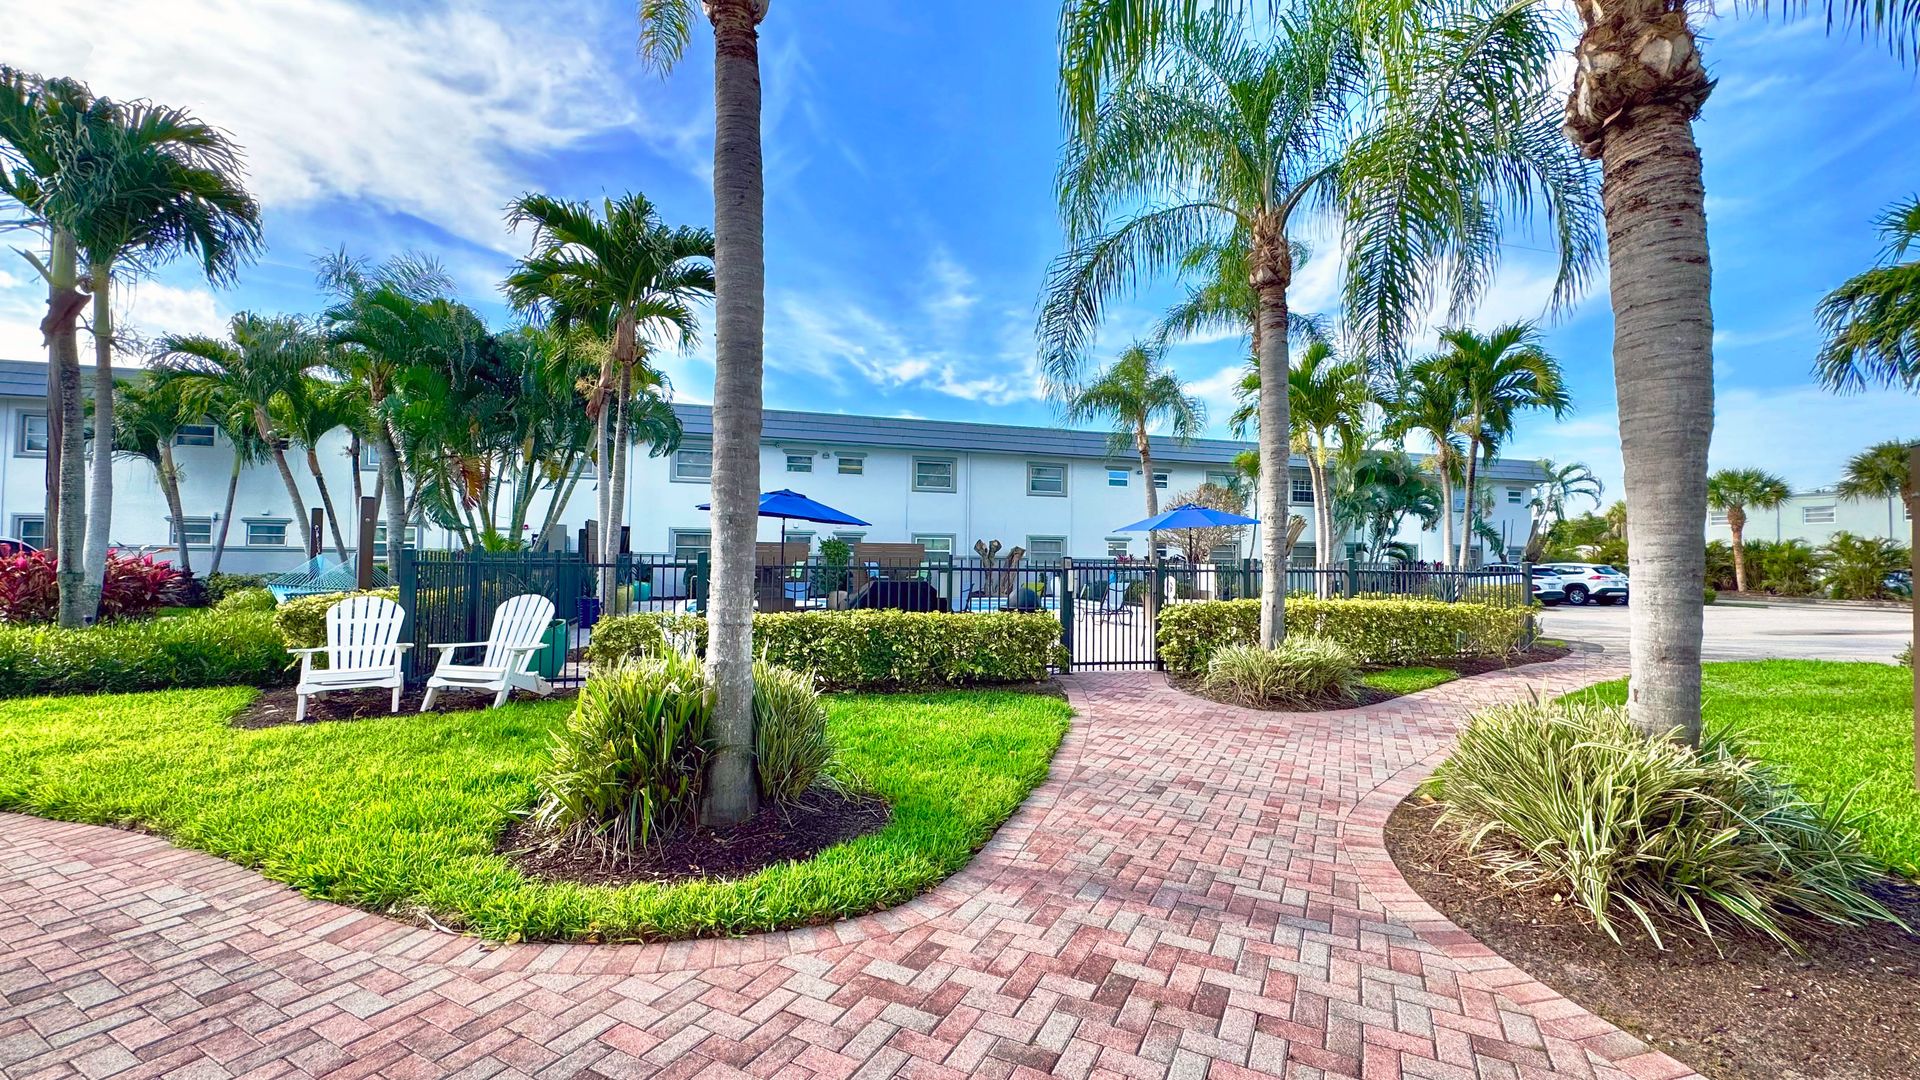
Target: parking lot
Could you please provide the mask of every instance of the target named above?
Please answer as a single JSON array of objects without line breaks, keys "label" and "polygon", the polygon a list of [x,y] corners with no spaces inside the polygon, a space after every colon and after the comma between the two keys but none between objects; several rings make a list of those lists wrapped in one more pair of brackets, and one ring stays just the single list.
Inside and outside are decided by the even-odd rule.
[{"label": "parking lot", "polygon": [[[1866,660],[1888,662],[1910,641],[1912,617],[1906,610],[1811,604],[1780,604],[1758,605],[1719,603],[1705,608],[1704,657],[1710,660],[1785,658]],[[1541,617],[1545,636],[1596,645],[1608,652],[1627,652],[1629,608],[1620,605],[1571,608],[1564,605],[1548,608]]]}]

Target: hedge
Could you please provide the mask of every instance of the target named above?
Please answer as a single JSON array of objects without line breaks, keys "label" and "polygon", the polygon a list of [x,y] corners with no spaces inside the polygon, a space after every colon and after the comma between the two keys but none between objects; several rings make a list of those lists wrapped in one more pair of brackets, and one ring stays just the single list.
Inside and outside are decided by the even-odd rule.
[{"label": "hedge", "polygon": [[[971,614],[919,613],[884,610],[759,613],[754,616],[754,649],[772,664],[815,673],[824,689],[904,689],[1038,681],[1066,662],[1056,615],[1007,612]],[[668,645],[700,654],[706,645],[706,624],[703,616],[646,613],[603,618],[594,626],[586,657],[596,665],[612,664]]]},{"label": "hedge", "polygon": [[[1437,658],[1504,655],[1523,646],[1533,634],[1533,615],[1529,608],[1464,602],[1451,603],[1424,599],[1339,599],[1289,598],[1284,606],[1287,633],[1313,633],[1348,647],[1362,666],[1404,665]],[[1160,612],[1156,643],[1169,672],[1181,677],[1203,674],[1215,650],[1228,645],[1254,643],[1257,639],[1260,601],[1251,599],[1170,605]]]},{"label": "hedge", "polygon": [[[335,604],[359,593],[348,591],[293,598],[280,603],[272,613],[273,624],[284,639],[286,648],[314,648],[326,645],[325,620],[327,611]],[[397,588],[367,590],[366,595],[381,596],[399,602],[399,592]]]},{"label": "hedge", "polygon": [[0,696],[141,690],[234,685],[273,686],[292,680],[291,659],[269,613],[236,611],[195,611],[175,617],[124,621],[76,629],[47,626],[0,626]]}]

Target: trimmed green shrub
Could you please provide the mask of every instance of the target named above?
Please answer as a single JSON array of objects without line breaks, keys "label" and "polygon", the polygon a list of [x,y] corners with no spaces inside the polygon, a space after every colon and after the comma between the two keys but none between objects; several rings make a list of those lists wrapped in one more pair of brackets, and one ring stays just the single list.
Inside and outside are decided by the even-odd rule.
[{"label": "trimmed green shrub", "polygon": [[272,594],[268,589],[262,587],[241,589],[229,593],[212,605],[213,610],[227,612],[243,611],[252,612],[271,612],[276,608],[276,602]]},{"label": "trimmed green shrub", "polygon": [[236,574],[223,572],[208,575],[202,582],[205,600],[209,606],[215,605],[232,593],[247,589],[266,588],[267,576],[258,574]]},{"label": "trimmed green shrub", "polygon": [[[280,604],[273,611],[273,623],[280,632],[288,649],[321,647],[326,644],[325,616],[328,610],[336,603],[349,597],[363,594],[351,591],[292,598]],[[398,602],[398,588],[368,590],[364,595],[381,596]]]},{"label": "trimmed green shrub", "polygon": [[772,802],[791,803],[800,797],[818,781],[833,758],[833,750],[827,734],[828,713],[816,689],[814,676],[759,661],[754,666],[755,764],[762,794]]},{"label": "trimmed green shrub", "polygon": [[[1286,602],[1285,618],[1288,635],[1311,634],[1332,640],[1350,651],[1356,663],[1365,666],[1401,666],[1438,658],[1503,656],[1525,646],[1534,632],[1533,612],[1526,607],[1414,599],[1323,599],[1291,596]],[[1253,645],[1258,638],[1259,600],[1251,599],[1168,605],[1160,614],[1157,634],[1159,651],[1170,673],[1188,678],[1204,673],[1215,651],[1230,645]]]},{"label": "trimmed green shrub", "polygon": [[1717,600],[1717,590],[1710,586],[1704,588],[1703,597],[1704,604],[1714,604]]},{"label": "trimmed green shrub", "polygon": [[[754,647],[769,664],[815,673],[823,690],[898,689],[1041,681],[1066,661],[1058,618],[1050,613],[999,612],[972,614],[923,613],[882,610],[765,613],[754,615]],[[707,626],[703,616],[645,613],[603,619],[594,626],[587,656],[594,665],[611,665],[670,646],[678,651],[704,653]]]},{"label": "trimmed green shrub", "polygon": [[1243,705],[1270,708],[1290,708],[1354,699],[1357,672],[1352,652],[1328,639],[1309,634],[1289,635],[1278,648],[1269,650],[1249,645],[1232,645],[1214,652],[1202,681],[1207,691]]},{"label": "trimmed green shrub", "polygon": [[292,681],[291,659],[271,616],[264,613],[195,611],[172,618],[122,621],[73,630],[50,626],[0,626],[0,696],[160,689],[232,685],[275,686]]},{"label": "trimmed green shrub", "polygon": [[1791,944],[1796,922],[1857,925],[1896,917],[1861,888],[1885,869],[1867,851],[1846,805],[1814,805],[1802,799],[1767,766],[1744,756],[1724,738],[1710,735],[1698,751],[1671,739],[1646,737],[1631,724],[1623,707],[1578,700],[1497,708],[1475,718],[1461,734],[1454,752],[1427,783],[1427,791],[1444,805],[1442,822],[1457,828],[1467,849],[1509,884],[1568,895],[1617,943],[1621,921],[1639,925],[1658,946],[1661,926],[1693,926],[1705,933],[1739,927]]},{"label": "trimmed green shrub", "polygon": [[584,684],[571,717],[553,733],[549,763],[536,780],[538,796],[529,818],[535,830],[553,845],[589,850],[620,861],[696,822],[706,764],[715,747],[711,732],[715,695],[698,660],[674,652],[664,653],[597,673]]}]

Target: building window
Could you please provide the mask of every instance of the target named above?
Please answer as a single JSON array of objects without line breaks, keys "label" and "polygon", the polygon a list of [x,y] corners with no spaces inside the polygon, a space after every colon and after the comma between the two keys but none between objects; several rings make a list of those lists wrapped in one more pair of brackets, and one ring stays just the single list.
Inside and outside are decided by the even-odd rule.
[{"label": "building window", "polygon": [[17,515],[13,522],[13,537],[37,549],[44,549],[47,543],[45,517],[40,515]]},{"label": "building window", "polygon": [[1466,501],[1464,492],[1456,490],[1453,494],[1452,499],[1452,510],[1457,512],[1465,510]]},{"label": "building window", "polygon": [[371,441],[360,441],[359,446],[359,469],[363,471],[377,471],[380,467],[380,460],[379,445]]},{"label": "building window", "polygon": [[1224,488],[1231,488],[1235,486],[1234,473],[1225,471],[1206,471],[1205,476],[1205,483],[1211,485]]},{"label": "building window", "polygon": [[1709,510],[1707,521],[1708,526],[1725,526],[1729,523],[1726,510]]},{"label": "building window", "polygon": [[1804,507],[1802,511],[1803,524],[1828,524],[1836,522],[1836,506],[1831,504]]},{"label": "building window", "polygon": [[952,492],[956,491],[955,480],[955,462],[951,459],[929,458],[915,458],[914,463],[914,474],[913,487],[915,491],[936,492]]},{"label": "building window", "polygon": [[1108,558],[1125,558],[1130,556],[1130,539],[1123,537],[1109,537],[1106,541],[1106,550]]},{"label": "building window", "polygon": [[16,453],[21,455],[36,456],[45,456],[48,452],[50,439],[47,414],[43,413],[21,413]]},{"label": "building window", "polygon": [[950,563],[954,553],[955,537],[951,535],[939,534],[917,534],[912,537],[912,542],[921,546],[927,561],[941,563]]},{"label": "building window", "polygon": [[1066,473],[1066,466],[1056,464],[1028,463],[1027,491],[1029,495],[1063,497],[1067,494]]},{"label": "building window", "polygon": [[811,452],[786,452],[785,457],[785,471],[792,473],[811,473],[813,469],[813,458]]},{"label": "building window", "polygon": [[837,472],[842,475],[864,475],[865,454],[840,453],[837,459]]},{"label": "building window", "polygon": [[212,519],[205,517],[183,518],[174,522],[171,532],[171,542],[175,545],[206,546],[212,542]]},{"label": "building window", "polygon": [[1238,561],[1240,557],[1239,546],[1236,542],[1226,542],[1214,546],[1209,552],[1208,561],[1217,564],[1230,564]]},{"label": "building window", "polygon": [[1027,541],[1027,562],[1036,565],[1057,565],[1066,553],[1066,538],[1056,536],[1045,537],[1039,536],[1028,536]]},{"label": "building window", "polygon": [[[374,538],[374,554],[376,558],[384,558],[387,554],[387,525],[383,520],[375,523]],[[404,541],[405,546],[416,549],[421,545],[421,527],[418,523],[407,526]]]},{"label": "building window", "polygon": [[1169,485],[1170,475],[1167,470],[1155,470],[1153,474],[1153,482],[1156,489],[1163,490],[1167,489]]},{"label": "building window", "polygon": [[1509,505],[1518,505],[1523,503],[1524,499],[1524,489],[1516,487],[1508,487],[1506,490],[1506,500]]},{"label": "building window", "polygon": [[810,557],[814,535],[812,531],[792,531],[784,534],[782,543],[786,553],[783,557],[789,559],[802,559]]},{"label": "building window", "polygon": [[1290,502],[1298,504],[1310,504],[1314,501],[1312,481],[1310,477],[1292,476],[1290,486]]},{"label": "building window", "polygon": [[211,447],[215,445],[215,427],[210,424],[184,424],[177,429],[173,441],[176,446],[198,446]]},{"label": "building window", "polygon": [[703,555],[709,554],[711,549],[711,532],[707,530],[670,530],[670,545],[675,562],[696,562]]},{"label": "building window", "polygon": [[283,547],[287,545],[287,533],[288,523],[284,521],[247,521],[246,526],[246,545],[250,547],[268,546]]},{"label": "building window", "polygon": [[710,481],[712,473],[712,452],[710,447],[684,447],[674,452],[671,480],[678,482],[691,482],[702,483]]},{"label": "building window", "polygon": [[1129,486],[1130,469],[1109,467],[1107,471],[1107,480],[1108,486],[1122,488]]}]

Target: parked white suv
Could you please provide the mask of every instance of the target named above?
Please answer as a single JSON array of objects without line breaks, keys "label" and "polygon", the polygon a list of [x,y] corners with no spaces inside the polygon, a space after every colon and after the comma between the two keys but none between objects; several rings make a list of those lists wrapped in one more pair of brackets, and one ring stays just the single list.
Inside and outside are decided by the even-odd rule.
[{"label": "parked white suv", "polygon": [[1627,603],[1629,596],[1629,578],[1623,571],[1607,564],[1557,563],[1547,567],[1556,575],[1554,582],[1564,594],[1565,603],[1572,606],[1583,606],[1590,602],[1600,604]]}]

